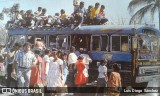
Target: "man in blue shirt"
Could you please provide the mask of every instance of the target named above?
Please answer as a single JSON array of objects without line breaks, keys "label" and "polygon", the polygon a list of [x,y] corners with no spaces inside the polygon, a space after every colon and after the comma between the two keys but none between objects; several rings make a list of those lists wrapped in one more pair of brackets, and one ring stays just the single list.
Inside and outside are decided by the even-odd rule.
[{"label": "man in blue shirt", "polygon": [[15,68],[16,64],[18,64],[17,73],[18,83],[18,87],[29,87],[30,79],[31,71],[31,67],[35,66],[37,62],[35,55],[31,50],[31,44],[27,42],[27,44],[26,42],[23,46],[23,50],[17,53],[14,59],[13,68],[12,76],[13,75],[17,74],[15,72]]},{"label": "man in blue shirt", "polygon": [[84,16],[86,13],[86,9],[84,7],[84,2],[80,2],[80,4],[78,8],[74,11],[75,19],[77,21],[76,25],[79,27],[80,27],[84,20]]}]

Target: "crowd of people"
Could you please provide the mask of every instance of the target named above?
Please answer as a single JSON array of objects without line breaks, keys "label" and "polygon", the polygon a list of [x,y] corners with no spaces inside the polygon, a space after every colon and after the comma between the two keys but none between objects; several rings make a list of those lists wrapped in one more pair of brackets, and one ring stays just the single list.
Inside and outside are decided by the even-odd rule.
[{"label": "crowd of people", "polygon": [[88,9],[84,8],[85,2],[81,1],[81,2],[76,1],[78,0],[73,0],[73,4],[74,8],[73,12],[71,15],[67,15],[64,9],[62,9],[61,8],[60,13],[55,13],[55,15],[54,16],[50,15],[47,15],[47,10],[46,8],[38,7],[38,8],[36,12],[32,12],[32,10],[26,10],[28,11],[21,10],[19,11],[17,10],[14,15],[12,19],[13,20],[8,21],[6,25],[6,28],[17,27],[41,27],[45,26],[58,27],[66,27],[70,26],[70,27],[74,26],[78,26],[79,28],[82,24],[91,25],[97,25],[106,24],[106,23],[108,20],[105,15],[105,7],[104,5],[100,5],[100,3],[95,3],[95,6],[91,5],[88,6]]},{"label": "crowd of people", "polygon": [[[75,47],[72,46],[69,53],[66,53],[55,48],[51,49],[44,48],[43,50],[37,47],[33,49],[32,50],[30,42],[26,42],[22,47],[20,43],[15,43],[12,49],[11,49],[7,52],[3,52],[1,56],[2,57],[0,63],[2,66],[7,64],[6,72],[7,76],[7,87],[21,87],[19,88],[28,87],[33,87],[37,86],[42,87],[46,87],[48,91],[60,93],[63,91],[59,87],[66,87],[65,93],[66,92],[73,93],[77,92],[81,92],[79,88],[84,87],[85,87],[88,82],[89,75],[88,73],[89,65],[92,61],[92,60],[87,53],[81,47],[81,52],[80,50],[78,56],[75,51]],[[120,65],[116,63],[112,65],[113,70],[108,79],[107,72],[107,68],[106,66],[108,61],[107,60],[103,60],[97,64],[99,74],[97,80],[97,89],[94,93],[98,93],[100,87],[105,88],[105,87],[109,87],[118,92],[119,87],[121,87],[121,78],[119,73],[120,67]],[[4,72],[5,67],[1,67],[1,68],[0,72]],[[105,93],[105,89],[103,89],[103,93]],[[5,74],[4,74],[0,76],[5,76]],[[51,92],[50,96],[53,94]]]}]

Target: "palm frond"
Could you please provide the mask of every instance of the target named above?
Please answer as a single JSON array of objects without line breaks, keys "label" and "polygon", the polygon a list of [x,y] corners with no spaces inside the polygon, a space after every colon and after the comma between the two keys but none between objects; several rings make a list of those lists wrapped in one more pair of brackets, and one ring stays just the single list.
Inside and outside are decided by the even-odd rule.
[{"label": "palm frond", "polygon": [[136,18],[136,20],[140,20],[137,22],[141,23],[142,19],[146,13],[150,10],[151,10],[154,5],[155,4],[150,4],[146,6],[137,11],[131,18],[130,20],[130,24],[132,24]]},{"label": "palm frond", "polygon": [[144,5],[149,4],[153,2],[155,2],[155,0],[133,0],[129,3],[128,8],[129,12],[132,13],[135,8],[141,5]]},{"label": "palm frond", "polygon": [[159,10],[158,9],[157,5],[154,5],[151,10],[151,19],[153,22],[154,18],[155,11]]},{"label": "palm frond", "polygon": [[3,13],[0,13],[0,20],[3,20],[4,18],[4,17]]}]

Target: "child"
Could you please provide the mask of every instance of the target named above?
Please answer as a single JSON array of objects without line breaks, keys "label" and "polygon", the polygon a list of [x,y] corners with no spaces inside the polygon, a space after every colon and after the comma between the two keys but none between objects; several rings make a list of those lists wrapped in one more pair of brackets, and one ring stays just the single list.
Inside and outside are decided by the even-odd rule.
[{"label": "child", "polygon": [[102,90],[103,92],[101,93],[104,93],[104,88],[105,86],[106,88],[107,79],[108,81],[107,73],[107,69],[106,64],[107,66],[107,60],[104,60],[99,63],[101,64],[97,66],[100,66],[98,68],[99,76],[98,74],[97,84],[97,88],[96,92],[98,92],[100,87],[103,87]]},{"label": "child", "polygon": [[112,71],[109,78],[108,85],[111,91],[111,94],[113,94],[117,96],[119,96],[119,92],[121,91],[122,84],[121,86],[121,77],[119,73],[119,72],[121,68],[120,64],[114,63],[112,67]]}]

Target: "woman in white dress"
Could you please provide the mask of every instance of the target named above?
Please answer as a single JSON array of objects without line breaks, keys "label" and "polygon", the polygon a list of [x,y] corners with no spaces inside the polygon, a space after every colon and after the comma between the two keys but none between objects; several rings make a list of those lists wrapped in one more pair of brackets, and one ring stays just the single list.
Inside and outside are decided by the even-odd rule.
[{"label": "woman in white dress", "polygon": [[51,59],[50,63],[49,64],[49,69],[47,79],[47,87],[49,90],[53,90],[58,92],[59,94],[58,90],[59,92],[60,90],[56,88],[63,87],[64,83],[62,76],[63,76],[62,72],[62,68],[63,62],[59,57],[57,52],[53,52],[53,58],[55,59]]}]

